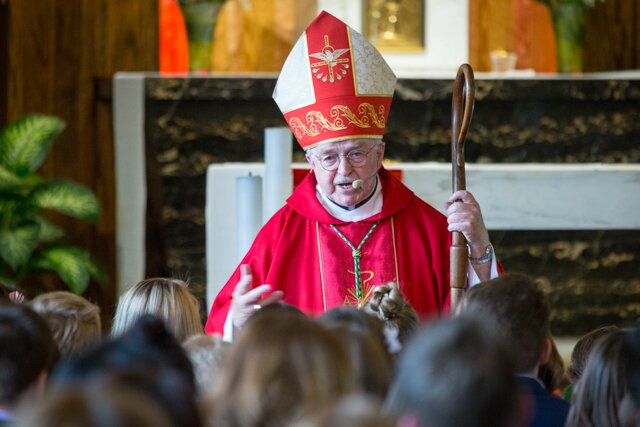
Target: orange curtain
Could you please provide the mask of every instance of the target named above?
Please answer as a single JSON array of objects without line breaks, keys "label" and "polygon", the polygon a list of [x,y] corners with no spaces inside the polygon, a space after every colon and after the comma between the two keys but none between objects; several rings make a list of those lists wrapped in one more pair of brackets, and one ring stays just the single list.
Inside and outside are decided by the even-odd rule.
[{"label": "orange curtain", "polygon": [[159,0],[159,68],[160,72],[172,73],[179,72],[187,72],[189,68],[188,59],[188,48],[187,35],[183,17],[180,7],[176,0]]},{"label": "orange curtain", "polygon": [[518,55],[517,69],[533,69],[538,72],[557,72],[555,38],[548,9],[542,4],[534,0],[513,0],[512,29],[512,44],[514,52]]}]

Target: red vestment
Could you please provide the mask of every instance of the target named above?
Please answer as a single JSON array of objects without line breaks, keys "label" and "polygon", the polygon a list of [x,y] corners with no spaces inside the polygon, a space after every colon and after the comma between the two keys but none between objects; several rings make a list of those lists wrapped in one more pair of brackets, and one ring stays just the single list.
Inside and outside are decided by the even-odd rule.
[{"label": "red vestment", "polygon": [[[446,217],[418,197],[382,167],[379,174],[383,198],[382,212],[357,222],[343,222],[330,215],[317,199],[315,177],[312,171],[295,190],[284,206],[261,229],[251,247],[241,262],[250,266],[254,285],[269,284],[274,288],[284,291],[284,302],[294,305],[309,315],[317,315],[330,308],[344,304],[356,304],[354,266],[351,247],[329,226],[334,224],[356,248],[376,221],[381,221],[362,246],[360,266],[363,292],[365,299],[373,287],[392,281],[398,283],[405,297],[421,317],[438,314],[449,310],[449,250],[451,243],[451,234],[447,229]],[[205,327],[206,333],[222,333],[234,288],[240,278],[239,265],[215,299]]]}]

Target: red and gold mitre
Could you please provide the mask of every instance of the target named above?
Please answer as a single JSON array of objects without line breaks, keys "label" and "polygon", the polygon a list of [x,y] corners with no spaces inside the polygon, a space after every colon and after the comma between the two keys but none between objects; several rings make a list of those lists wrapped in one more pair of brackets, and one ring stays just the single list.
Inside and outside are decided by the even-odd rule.
[{"label": "red and gold mitre", "polygon": [[396,82],[396,77],[380,53],[359,33],[337,18],[323,11],[309,26],[293,47],[283,66],[274,90],[273,97],[283,114],[291,130],[300,144],[305,149],[324,143],[361,138],[382,139]]}]

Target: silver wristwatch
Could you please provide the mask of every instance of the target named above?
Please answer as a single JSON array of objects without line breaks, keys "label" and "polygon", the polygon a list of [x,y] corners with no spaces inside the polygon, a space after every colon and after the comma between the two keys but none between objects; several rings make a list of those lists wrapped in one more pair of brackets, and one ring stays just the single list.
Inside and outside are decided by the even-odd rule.
[{"label": "silver wristwatch", "polygon": [[469,260],[472,265],[476,265],[483,264],[490,262],[492,259],[494,251],[492,246],[490,243],[485,249],[484,254],[481,256],[476,258],[469,256]]}]

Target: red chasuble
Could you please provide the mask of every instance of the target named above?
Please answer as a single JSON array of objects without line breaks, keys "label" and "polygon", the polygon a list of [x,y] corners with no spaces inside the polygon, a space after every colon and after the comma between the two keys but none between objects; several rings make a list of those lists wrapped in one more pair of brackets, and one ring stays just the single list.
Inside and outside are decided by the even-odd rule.
[{"label": "red chasuble", "polygon": [[[362,303],[375,286],[392,281],[399,284],[407,300],[422,318],[449,310],[449,251],[451,236],[447,229],[447,218],[419,198],[382,167],[379,173],[384,205],[380,213],[359,222],[343,222],[330,215],[322,206],[316,197],[316,180],[312,171],[299,186],[283,207],[263,226],[241,264],[249,264],[253,275],[253,285],[270,284],[273,288],[284,291],[284,301],[299,308],[309,315],[318,315],[330,308],[344,304],[357,305],[352,248],[331,228],[332,224],[357,248],[375,222],[380,221],[361,248]],[[221,333],[230,306],[231,296],[240,277],[239,266],[215,299],[204,330],[208,333]]]}]

